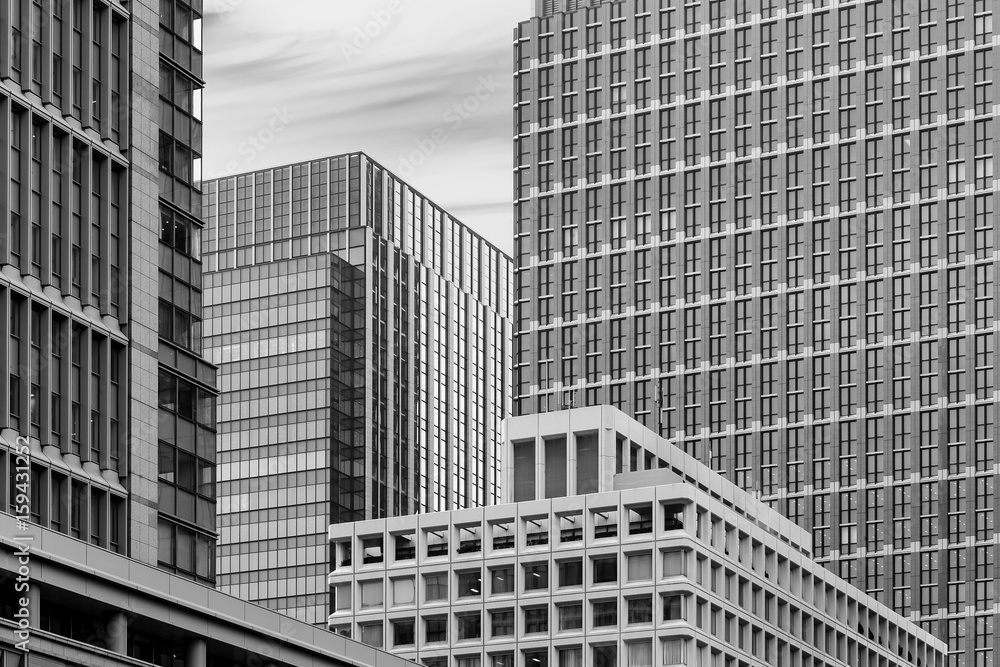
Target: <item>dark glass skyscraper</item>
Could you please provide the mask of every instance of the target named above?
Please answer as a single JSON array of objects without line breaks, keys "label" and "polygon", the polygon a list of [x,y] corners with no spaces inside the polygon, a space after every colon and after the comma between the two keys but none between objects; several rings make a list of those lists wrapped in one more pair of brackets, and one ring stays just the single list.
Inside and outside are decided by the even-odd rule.
[{"label": "dark glass skyscraper", "polygon": [[953,665],[994,664],[996,372],[995,355],[996,116],[994,4],[983,0],[838,2],[629,0],[601,2],[539,0],[535,17],[519,26],[516,36],[516,183],[514,413],[523,415],[572,405],[614,404],[813,531],[816,554],[829,568],[950,641]]},{"label": "dark glass skyscraper", "polygon": [[202,357],[202,332],[201,197],[202,103],[201,0],[159,0],[159,210],[161,225],[159,249],[159,446],[159,565],[210,584],[214,581],[216,534],[215,471],[216,369]]},{"label": "dark glass skyscraper", "polygon": [[511,259],[364,154],[350,154],[221,179],[205,184],[206,340],[209,357],[220,365],[220,569],[222,589],[318,624],[327,617],[327,527],[334,523],[484,505],[495,501],[502,419],[509,413],[510,309]]}]

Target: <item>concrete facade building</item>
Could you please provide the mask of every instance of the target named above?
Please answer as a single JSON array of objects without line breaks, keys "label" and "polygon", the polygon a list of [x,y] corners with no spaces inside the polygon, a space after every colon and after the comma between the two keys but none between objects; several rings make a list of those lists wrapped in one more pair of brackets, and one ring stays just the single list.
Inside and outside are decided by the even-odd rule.
[{"label": "concrete facade building", "polygon": [[515,260],[514,415],[523,415],[582,405],[615,405],[813,532],[815,557],[840,576],[949,641],[953,665],[995,662],[997,386],[996,343],[996,115],[994,3],[976,0],[894,2],[629,0],[596,2],[542,0],[515,35]]},{"label": "concrete facade building", "polygon": [[501,421],[509,412],[511,259],[364,154],[350,154],[221,179],[205,185],[206,352],[220,367],[220,568],[222,589],[318,624],[327,614],[327,526],[332,523],[483,505],[495,501]]},{"label": "concrete facade building", "polygon": [[[946,645],[814,562],[809,533],[616,409],[599,406],[507,420],[505,486],[522,501],[512,504],[330,526],[330,537],[335,559],[329,582],[335,594],[329,622],[332,629],[432,667],[484,667],[710,665],[882,665],[944,665]],[[574,495],[574,487],[595,489],[585,495]]]}]

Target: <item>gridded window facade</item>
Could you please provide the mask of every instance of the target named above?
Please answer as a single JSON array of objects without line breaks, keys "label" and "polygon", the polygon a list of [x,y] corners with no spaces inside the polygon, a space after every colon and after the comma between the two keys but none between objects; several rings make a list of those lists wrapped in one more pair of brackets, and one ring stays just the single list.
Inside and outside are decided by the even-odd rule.
[{"label": "gridded window facade", "polygon": [[[174,238],[196,238],[199,224],[189,196],[178,201],[156,174],[156,146],[148,138],[184,141],[192,154],[200,152],[200,3],[161,2],[161,48],[176,30],[189,44],[188,58],[172,63],[176,50],[161,54],[148,46],[156,43],[155,6],[86,1],[4,0],[0,5],[0,127],[4,140],[4,168],[0,205],[6,212],[0,232],[0,334],[4,341],[0,358],[0,424],[8,436],[29,439],[31,452],[31,519],[56,531],[211,584],[214,541],[214,424],[213,370],[200,358],[200,254]],[[205,481],[201,486],[185,477],[178,504],[157,506],[157,441],[200,457],[196,468]],[[171,378],[185,383],[181,403],[190,398],[191,413],[178,417],[178,396],[170,401],[173,411],[163,424],[156,421],[157,358]],[[187,109],[189,124],[157,126],[154,114],[131,114],[132,109],[155,109],[158,93]],[[156,243],[160,205],[174,208],[179,231],[169,244],[188,259],[182,261]],[[12,511],[13,441],[0,452],[1,511]],[[171,77],[155,75],[160,63],[189,77],[184,90],[158,89]],[[139,78],[153,85],[131,86]],[[157,268],[161,270],[158,309]],[[167,346],[157,346],[158,330]]]},{"label": "gridded window facade", "polygon": [[[991,483],[996,435],[994,340],[996,183],[992,172],[996,143],[993,4],[981,0],[827,3],[628,0],[596,3],[543,2],[516,34],[516,117],[514,414],[533,414],[572,405],[614,404],[814,531],[817,558],[889,605],[899,590],[899,612],[920,614],[944,638],[952,621],[962,626],[966,640],[955,650],[954,665],[993,660],[993,643],[980,645],[971,626],[992,621],[992,615],[929,593],[921,606],[917,580],[895,571],[896,554],[946,560],[951,549],[968,559],[994,539],[995,496],[970,490]],[[579,246],[550,241],[567,228],[579,228]],[[582,296],[579,310],[560,309],[556,304],[572,293]],[[587,283],[558,281],[575,264]],[[555,346],[569,329],[578,333],[569,348]],[[964,568],[963,587],[972,587],[971,569]],[[930,619],[945,608],[948,623]]]},{"label": "gridded window facade", "polygon": [[[326,614],[326,525],[333,523],[483,505],[496,500],[501,420],[509,412],[510,259],[366,156],[351,154],[218,180],[205,184],[203,251],[207,268],[205,333],[207,353],[222,369],[220,505],[224,586],[244,598],[256,600],[315,623]],[[306,465],[287,475],[283,464],[293,442],[296,456],[308,455]],[[302,527],[295,538],[285,537],[285,522],[294,518]],[[293,540],[297,561],[278,565]],[[265,571],[251,564],[257,551],[265,555]],[[248,539],[250,526],[265,526],[258,539]]]},{"label": "gridded window facade", "polygon": [[159,559],[162,567],[206,583],[214,582],[217,534],[215,520],[216,408],[215,369],[202,359],[202,301],[201,222],[202,52],[201,2],[185,0],[159,0],[159,94],[158,179],[160,199],[158,334],[160,338],[159,419]]},{"label": "gridded window facade", "polygon": [[[698,484],[681,482],[603,493],[408,517],[387,529],[384,522],[362,522],[331,527],[331,545],[338,554],[355,553],[403,537],[417,549],[338,564],[329,580],[338,591],[362,581],[362,598],[331,607],[330,628],[426,664],[457,666],[472,664],[665,665],[738,664],[742,659],[770,665],[832,665],[837,664],[944,665],[946,646],[809,559],[809,549],[794,544],[803,531],[786,520],[768,522],[767,508],[691,459],[669,454],[668,468]],[[488,534],[496,524],[510,525],[514,541],[488,542],[475,551],[461,548],[463,537],[473,527]],[[586,546],[553,529],[544,542],[537,540],[539,525],[555,527],[568,517],[585,528]],[[621,530],[613,534],[598,531],[612,517],[621,517]],[[506,583],[485,591],[478,582],[499,578]],[[427,548],[447,543],[444,555]]]}]

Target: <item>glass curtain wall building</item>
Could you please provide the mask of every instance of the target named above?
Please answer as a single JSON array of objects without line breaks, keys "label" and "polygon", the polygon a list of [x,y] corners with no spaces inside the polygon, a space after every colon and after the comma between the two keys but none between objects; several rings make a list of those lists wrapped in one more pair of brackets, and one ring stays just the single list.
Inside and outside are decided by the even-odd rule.
[{"label": "glass curtain wall building", "polygon": [[629,0],[601,2],[539,0],[534,17],[516,29],[514,414],[523,415],[575,405],[611,404],[623,410],[814,532],[815,555],[841,576],[949,641],[952,664],[994,664],[996,367],[995,346],[996,111],[994,3],[978,0],[871,0],[850,2]]},{"label": "glass curtain wall building", "polygon": [[501,421],[509,413],[511,314],[509,294],[512,260],[364,154],[350,154],[220,179],[206,184],[204,205],[207,318],[205,335],[209,357],[220,365],[220,570],[227,572],[218,582],[223,589],[318,624],[327,616],[328,524],[484,505],[495,501]]},{"label": "glass curtain wall building", "polygon": [[202,357],[201,175],[203,74],[201,0],[159,0],[160,57],[159,62],[159,209],[161,224],[159,248],[159,403],[158,485],[159,489],[159,560],[162,567],[209,584],[214,583],[216,536],[215,470],[216,460],[216,369]]},{"label": "glass curtain wall building", "polygon": [[214,369],[199,355],[200,271],[198,244],[177,240],[198,237],[197,157],[200,150],[200,1],[137,2],[6,0],[0,4],[0,120],[4,155],[0,207],[5,213],[0,243],[0,367],[4,372],[0,388],[0,476],[4,481],[0,510],[14,513],[17,437],[30,440],[31,522],[205,583],[212,583],[214,541]]}]

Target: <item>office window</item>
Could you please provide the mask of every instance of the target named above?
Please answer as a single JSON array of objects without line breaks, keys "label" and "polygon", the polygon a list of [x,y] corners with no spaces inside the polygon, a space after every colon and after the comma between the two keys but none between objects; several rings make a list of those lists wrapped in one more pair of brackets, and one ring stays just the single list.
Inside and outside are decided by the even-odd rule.
[{"label": "office window", "polygon": [[[618,514],[616,510],[610,509],[594,512],[594,535],[595,539],[615,537],[618,535]],[[622,471],[619,465],[618,472]]]},{"label": "office window", "polygon": [[448,554],[448,538],[446,529],[426,531],[427,545],[426,549],[427,557],[444,556]]},{"label": "office window", "polygon": [[364,624],[360,626],[360,636],[362,643],[379,649],[383,648],[383,623],[374,623]]},{"label": "office window", "polygon": [[548,588],[548,567],[547,563],[540,563],[538,564],[528,564],[524,565],[524,587],[526,591],[545,590]]},{"label": "office window", "polygon": [[513,548],[515,545],[515,536],[510,522],[496,523],[492,524],[493,549],[497,550]]},{"label": "office window", "polygon": [[446,616],[434,617],[425,618],[425,641],[428,643],[443,642],[447,642],[447,630],[448,620]]},{"label": "office window", "polygon": [[647,581],[652,579],[652,554],[634,554],[628,556],[628,581]]},{"label": "office window", "polygon": [[460,598],[465,597],[479,597],[481,593],[482,574],[480,569],[475,571],[465,572],[458,573],[458,595]]},{"label": "office window", "polygon": [[687,665],[686,656],[686,641],[682,639],[663,640],[663,666]]},{"label": "office window", "polygon": [[581,558],[569,561],[563,561],[558,564],[559,576],[559,587],[568,587],[581,586],[583,577],[583,564]]},{"label": "office window", "polygon": [[514,498],[515,502],[534,500],[536,496],[535,491],[535,444],[533,440],[522,442],[514,443],[514,475],[515,481]]},{"label": "office window", "polygon": [[[653,510],[651,506],[642,506],[628,509],[629,523],[629,534],[631,535],[652,533],[653,515]],[[638,468],[633,466],[632,471]]]},{"label": "office window", "polygon": [[362,603],[362,609],[380,607],[383,605],[383,583],[381,579],[380,581],[362,582],[360,584]]},{"label": "office window", "polygon": [[495,638],[498,637],[512,636],[514,632],[514,611],[509,609],[490,611],[491,619],[491,636]]},{"label": "office window", "polygon": [[415,642],[415,620],[395,620],[391,622],[393,634],[393,646],[412,646]]},{"label": "office window", "polygon": [[667,531],[683,529],[683,505],[670,505],[664,507],[664,527]]},{"label": "office window", "polygon": [[524,663],[525,667],[548,667],[548,649],[532,649],[523,651]]},{"label": "office window", "polygon": [[640,641],[626,642],[627,663],[628,667],[653,667],[653,659],[652,642],[649,640]]},{"label": "office window", "polygon": [[568,630],[581,629],[583,626],[582,607],[582,603],[573,603],[573,604],[558,605],[559,625],[559,631]]},{"label": "office window", "polygon": [[609,557],[596,557],[592,559],[593,567],[593,583],[596,584],[618,582],[618,565],[617,556],[611,556]]},{"label": "office window", "polygon": [[617,652],[617,645],[593,646],[593,667],[618,667]]},{"label": "office window", "polygon": [[663,596],[664,621],[679,620],[683,620],[686,618],[685,605],[686,601],[683,595],[675,594],[669,594]]},{"label": "office window", "polygon": [[641,597],[627,600],[628,624],[637,624],[652,623],[652,596]]},{"label": "office window", "polygon": [[468,614],[457,614],[458,628],[458,639],[477,639],[482,637],[482,621],[480,612]]},{"label": "office window", "polygon": [[448,594],[448,575],[444,573],[430,574],[424,575],[425,585],[425,596],[427,601],[447,600]]},{"label": "office window", "polygon": [[491,587],[491,591],[493,595],[514,593],[514,571],[513,567],[499,567],[490,569]]},{"label": "office window", "polygon": [[617,600],[612,600],[608,601],[595,601],[593,604],[593,623],[595,627],[600,627],[613,626],[618,624],[618,604]]},{"label": "office window", "polygon": [[525,634],[548,633],[548,607],[524,609]]},{"label": "office window", "polygon": [[405,535],[399,535],[395,536],[395,558],[400,561],[407,560],[411,560],[415,558],[415,537],[412,533]]},{"label": "office window", "polygon": [[560,543],[582,541],[583,536],[582,521],[582,516],[578,514],[560,516],[558,520],[560,529]]},{"label": "office window", "polygon": [[663,573],[665,577],[678,576],[682,576],[686,575],[686,570],[687,552],[683,551],[667,551],[663,553]]},{"label": "office window", "polygon": [[584,667],[583,658],[583,652],[581,647],[573,647],[571,648],[560,648],[558,651],[558,663],[559,667]]}]

